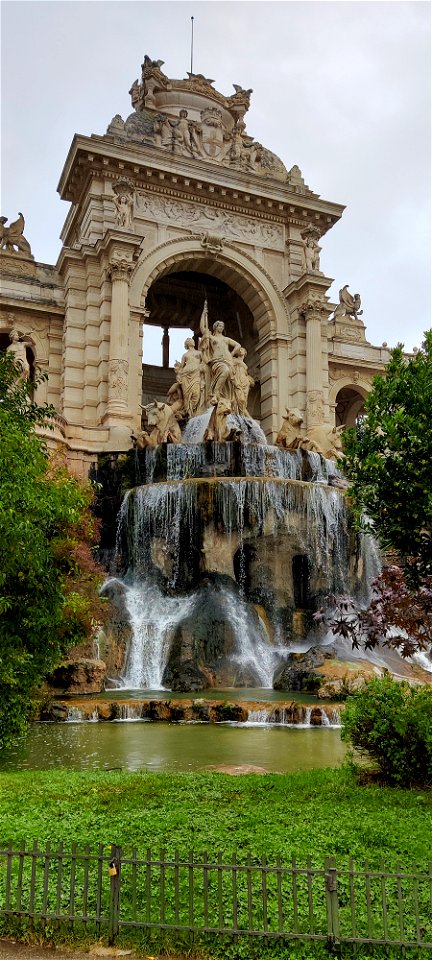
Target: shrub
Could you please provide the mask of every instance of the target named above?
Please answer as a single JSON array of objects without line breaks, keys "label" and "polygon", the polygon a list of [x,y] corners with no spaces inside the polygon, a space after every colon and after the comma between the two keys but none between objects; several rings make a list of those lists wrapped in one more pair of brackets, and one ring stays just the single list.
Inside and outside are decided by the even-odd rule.
[{"label": "shrub", "polygon": [[374,760],[387,783],[405,787],[432,785],[432,689],[426,686],[412,687],[407,682],[398,682],[386,675],[381,678],[374,678],[357,694],[348,698],[342,717],[342,738],[351,743],[354,748]]}]

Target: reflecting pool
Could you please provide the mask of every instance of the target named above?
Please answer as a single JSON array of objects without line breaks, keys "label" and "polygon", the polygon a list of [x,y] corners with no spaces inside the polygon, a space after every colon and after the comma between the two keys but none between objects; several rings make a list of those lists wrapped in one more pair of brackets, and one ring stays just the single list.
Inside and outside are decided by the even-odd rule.
[{"label": "reflecting pool", "polygon": [[118,769],[127,771],[146,770],[156,772],[182,772],[214,769],[220,766],[254,765],[270,772],[291,772],[316,768],[337,766],[344,758],[347,750],[340,737],[340,730],[320,727],[307,728],[197,723],[179,724],[137,721],[100,723],[33,723],[26,736],[3,752],[0,762],[0,770],[64,768],[101,770]]}]

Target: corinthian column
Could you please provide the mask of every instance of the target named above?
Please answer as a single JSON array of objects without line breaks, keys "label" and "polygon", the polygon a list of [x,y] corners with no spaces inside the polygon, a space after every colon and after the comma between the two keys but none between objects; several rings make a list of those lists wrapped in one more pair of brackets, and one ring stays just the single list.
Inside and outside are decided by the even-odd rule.
[{"label": "corinthian column", "polygon": [[310,298],[302,304],[300,312],[304,316],[306,323],[306,429],[324,423],[323,367],[321,325],[327,314],[325,307],[325,301],[319,298]]},{"label": "corinthian column", "polygon": [[129,364],[128,348],[129,336],[129,279],[134,267],[132,256],[121,254],[114,254],[109,263],[109,273],[112,283],[111,316],[109,354],[107,417],[125,417],[128,412],[128,386]]}]

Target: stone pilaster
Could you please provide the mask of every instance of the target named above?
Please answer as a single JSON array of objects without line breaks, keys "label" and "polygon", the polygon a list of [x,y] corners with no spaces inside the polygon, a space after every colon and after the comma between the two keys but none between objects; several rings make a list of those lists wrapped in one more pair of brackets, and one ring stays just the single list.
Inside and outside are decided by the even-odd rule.
[{"label": "stone pilaster", "polygon": [[129,280],[134,267],[133,259],[131,253],[120,251],[114,251],[109,261],[108,273],[112,284],[111,316],[108,373],[108,399],[105,419],[123,418],[128,415],[129,337]]},{"label": "stone pilaster", "polygon": [[322,385],[322,334],[321,330],[322,322],[327,319],[326,303],[321,297],[310,297],[300,306],[300,313],[304,317],[306,326],[306,429],[323,423],[325,418],[325,400]]}]

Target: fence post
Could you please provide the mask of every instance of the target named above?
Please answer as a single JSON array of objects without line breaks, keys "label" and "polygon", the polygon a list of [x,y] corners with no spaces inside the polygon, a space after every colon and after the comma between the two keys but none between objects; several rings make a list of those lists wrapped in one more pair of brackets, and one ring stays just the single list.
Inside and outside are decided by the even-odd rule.
[{"label": "fence post", "polygon": [[120,899],[121,871],[121,847],[113,844],[111,848],[111,857],[108,870],[110,881],[110,898],[109,913],[108,942],[109,946],[113,946],[116,937],[118,933],[119,927]]},{"label": "fence post", "polygon": [[334,946],[340,942],[339,910],[337,884],[337,870],[334,858],[328,857],[325,861],[325,886],[327,914],[328,942],[330,946]]}]

